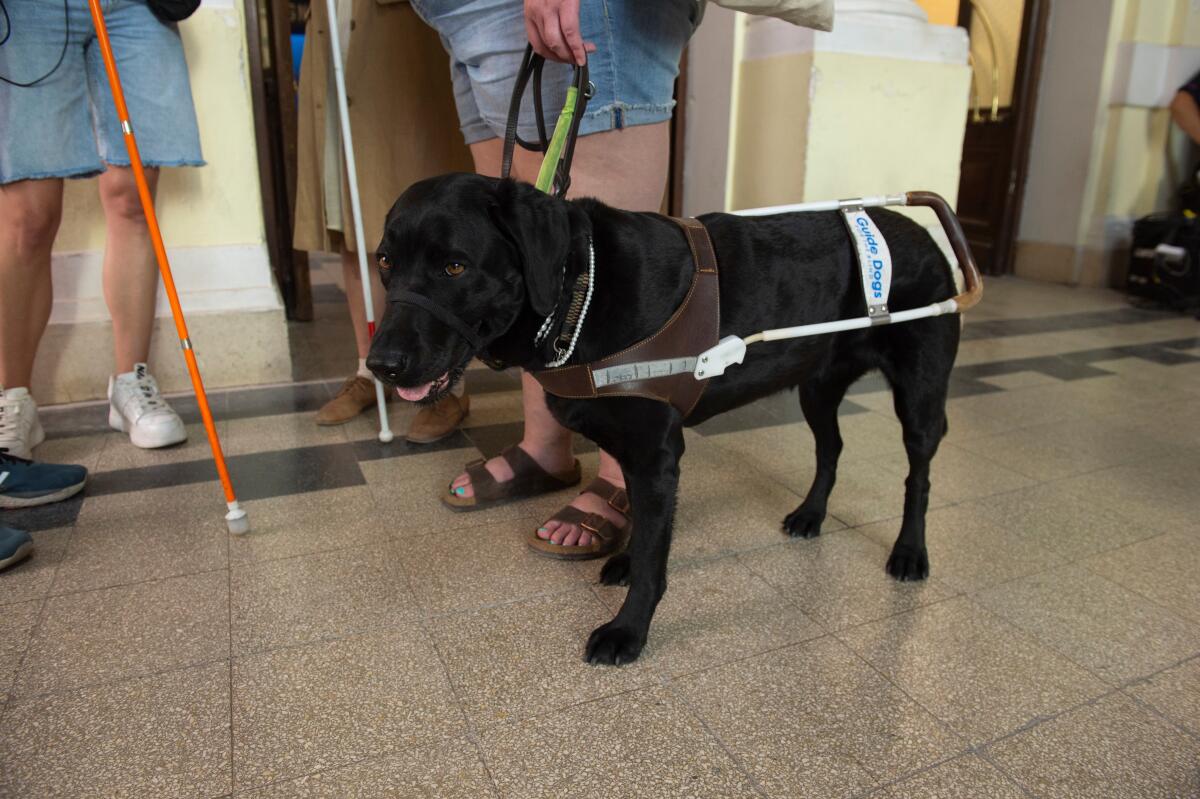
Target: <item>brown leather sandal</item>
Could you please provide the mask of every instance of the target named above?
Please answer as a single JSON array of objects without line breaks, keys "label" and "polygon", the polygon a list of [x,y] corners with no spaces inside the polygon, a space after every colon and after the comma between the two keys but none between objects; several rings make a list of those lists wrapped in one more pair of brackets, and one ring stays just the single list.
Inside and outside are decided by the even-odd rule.
[{"label": "brown leather sandal", "polygon": [[579,484],[581,480],[581,467],[578,459],[574,461],[572,469],[559,473],[548,473],[529,455],[516,444],[502,451],[501,455],[508,463],[515,475],[512,479],[501,482],[497,481],[485,467],[485,459],[479,459],[468,463],[465,468],[470,478],[474,496],[468,497],[455,495],[452,488],[440,497],[444,505],[457,512],[468,512],[481,510],[540,495],[566,489]]},{"label": "brown leather sandal", "polygon": [[536,529],[527,538],[527,545],[539,555],[568,560],[582,560],[602,557],[621,551],[627,542],[633,526],[630,520],[631,507],[626,490],[618,487],[601,477],[597,477],[580,493],[592,493],[607,501],[609,506],[625,517],[626,523],[619,527],[600,514],[589,513],[568,505],[546,521],[557,521],[578,526],[590,534],[592,541],[586,546],[567,546],[554,543],[550,540],[540,538]]}]

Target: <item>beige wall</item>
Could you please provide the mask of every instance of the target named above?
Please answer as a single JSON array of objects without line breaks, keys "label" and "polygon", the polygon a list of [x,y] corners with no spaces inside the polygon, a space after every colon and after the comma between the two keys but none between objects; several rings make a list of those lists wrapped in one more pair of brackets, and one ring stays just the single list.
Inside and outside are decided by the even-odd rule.
[{"label": "beige wall", "polygon": [[[1168,109],[1161,106],[1150,107],[1119,102],[1109,108],[1106,132],[1106,154],[1098,166],[1106,176],[1108,192],[1099,198],[1097,212],[1110,219],[1134,218],[1169,207],[1174,192],[1193,156],[1186,138],[1172,123]],[[1200,38],[1188,38],[1200,33],[1200,7],[1193,11],[1190,0],[1142,0],[1128,3],[1122,30],[1122,43],[1136,45],[1195,46],[1200,43]]]},{"label": "beige wall", "polygon": [[898,193],[919,188],[939,192],[953,203],[957,194],[970,74],[965,64],[965,37],[959,31],[897,19],[883,35],[874,20],[844,16],[833,35],[798,32],[775,20],[746,19],[734,79],[728,208],[739,209],[858,196]]},{"label": "beige wall", "polygon": [[1018,237],[1016,272],[1023,276],[1073,283],[1084,253],[1081,232],[1090,216],[1089,195],[1095,191],[1089,180],[1099,162],[1106,119],[1108,73],[1113,59],[1112,18],[1124,9],[1124,0],[1057,0],[1052,4],[1030,152],[1029,171]]},{"label": "beige wall", "polygon": [[[180,25],[188,62],[206,166],[198,169],[164,169],[157,205],[166,244],[179,247],[264,242],[264,234],[252,108],[247,72],[240,3],[227,9],[201,9]],[[55,245],[56,251],[77,251],[103,248],[104,226],[94,180],[68,181],[64,223]]]},{"label": "beige wall", "polygon": [[[285,380],[290,376],[286,323],[266,251],[242,6],[233,0],[204,0],[204,5],[180,26],[188,63],[206,167],[163,169],[157,208],[176,283],[207,384],[213,387]],[[112,330],[102,292],[101,274],[105,232],[94,179],[67,181],[63,223],[55,244],[53,264],[55,299],[52,322],[38,352],[32,388],[41,403],[102,398],[112,366]],[[190,386],[161,288],[150,363],[165,391],[187,390]]]},{"label": "beige wall", "polygon": [[732,148],[730,209],[739,209],[797,202],[802,197],[811,198],[805,191],[805,168],[809,158],[810,114],[811,106],[809,92],[815,54],[809,52],[741,63],[735,88],[737,100]]},{"label": "beige wall", "polygon": [[[902,192],[915,189],[937,191],[954,206],[957,201],[969,71],[961,65],[891,59],[875,59],[840,53],[821,53],[815,65],[821,88],[814,94],[812,116],[825,120],[846,120],[842,125],[814,125],[809,143],[810,159],[804,183],[806,196],[814,199]],[[863,97],[868,99],[871,117],[855,119],[855,112],[861,113]],[[888,120],[887,124],[870,124],[870,119]]]},{"label": "beige wall", "polygon": [[1169,208],[1177,185],[1193,156],[1184,136],[1172,125],[1166,105],[1170,95],[1146,90],[1147,75],[1139,64],[1163,58],[1175,65],[1200,64],[1200,6],[1190,0],[1061,0],[1053,4],[1031,158],[1030,175],[1019,238],[1017,272],[1032,277],[1094,285],[1121,284],[1132,220],[1146,214]]}]

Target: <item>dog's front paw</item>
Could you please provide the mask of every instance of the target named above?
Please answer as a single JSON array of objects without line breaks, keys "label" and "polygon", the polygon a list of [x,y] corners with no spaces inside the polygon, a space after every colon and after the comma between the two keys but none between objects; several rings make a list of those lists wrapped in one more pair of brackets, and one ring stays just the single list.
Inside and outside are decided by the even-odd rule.
[{"label": "dog's front paw", "polygon": [[897,543],[893,549],[886,565],[887,574],[900,581],[917,581],[926,579],[929,574],[929,562],[927,550],[923,547],[917,549]]},{"label": "dog's front paw", "polygon": [[813,538],[820,534],[821,525],[826,514],[824,510],[816,511],[805,507],[802,505],[787,516],[783,523],[783,529],[790,537]]},{"label": "dog's front paw", "polygon": [[644,635],[625,627],[617,626],[614,621],[593,630],[588,640],[585,652],[585,660],[591,664],[620,665],[632,662],[639,657],[645,642]]},{"label": "dog's front paw", "polygon": [[631,560],[628,553],[620,553],[609,558],[602,568],[599,580],[601,584],[612,586],[628,586],[630,581]]}]

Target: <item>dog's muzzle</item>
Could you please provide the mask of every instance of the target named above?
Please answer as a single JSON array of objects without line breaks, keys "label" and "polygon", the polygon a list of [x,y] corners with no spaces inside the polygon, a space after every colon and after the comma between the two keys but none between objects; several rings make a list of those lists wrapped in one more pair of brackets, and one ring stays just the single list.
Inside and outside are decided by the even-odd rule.
[{"label": "dog's muzzle", "polygon": [[396,297],[388,297],[389,303],[414,306],[423,309],[458,333],[470,346],[473,354],[477,353],[484,347],[477,331],[448,309],[419,294],[405,291],[396,293]]}]

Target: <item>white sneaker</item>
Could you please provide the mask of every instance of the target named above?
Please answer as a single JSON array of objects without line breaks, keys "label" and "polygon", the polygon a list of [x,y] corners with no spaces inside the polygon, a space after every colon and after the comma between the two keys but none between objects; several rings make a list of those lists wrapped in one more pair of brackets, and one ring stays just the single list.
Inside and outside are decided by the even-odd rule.
[{"label": "white sneaker", "polygon": [[133,371],[110,378],[108,393],[110,403],[109,424],[113,429],[129,433],[131,442],[139,448],[150,449],[164,447],[184,442],[187,438],[186,428],[177,414],[161,397],[155,379],[149,374],[146,364],[138,363]]},{"label": "white sneaker", "polygon": [[9,455],[25,459],[31,459],[32,449],[44,441],[45,435],[37,414],[37,405],[25,387],[6,389],[0,386],[0,449],[6,449]]}]

